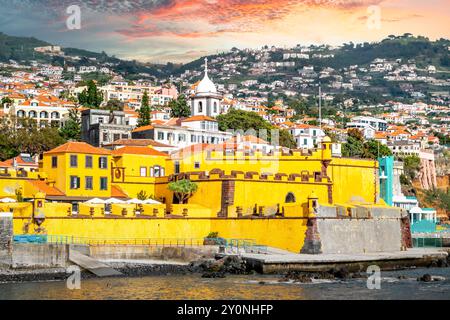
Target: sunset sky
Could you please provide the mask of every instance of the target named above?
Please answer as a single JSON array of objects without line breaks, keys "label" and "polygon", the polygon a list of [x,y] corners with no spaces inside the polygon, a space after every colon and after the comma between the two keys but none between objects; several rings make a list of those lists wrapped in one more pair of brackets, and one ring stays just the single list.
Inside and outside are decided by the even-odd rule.
[{"label": "sunset sky", "polygon": [[[0,31],[11,35],[32,36],[55,44],[97,51],[104,51],[122,58],[156,62],[187,62],[204,55],[228,50],[233,47],[244,48],[256,48],[266,45],[288,46],[316,44],[329,44],[336,45],[351,41],[358,42],[379,40],[391,34],[399,35],[407,32],[432,38],[450,38],[450,0],[257,0],[253,1],[233,0],[93,0],[87,1],[65,0],[0,0]],[[81,30],[70,30],[66,27],[67,7],[77,3],[81,9]],[[368,19],[373,19],[371,6],[378,6],[381,17],[379,29],[368,27]]]}]

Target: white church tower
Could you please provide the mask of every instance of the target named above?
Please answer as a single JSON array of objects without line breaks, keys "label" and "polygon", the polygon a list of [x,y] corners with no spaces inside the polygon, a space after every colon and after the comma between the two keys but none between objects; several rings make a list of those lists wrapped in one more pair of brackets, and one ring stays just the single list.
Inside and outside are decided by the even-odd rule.
[{"label": "white church tower", "polygon": [[191,99],[191,116],[195,116],[202,115],[210,117],[215,117],[220,114],[221,103],[222,97],[217,91],[215,84],[209,79],[208,74],[208,60],[209,59],[205,58],[205,72],[204,77],[198,85],[194,95]]}]

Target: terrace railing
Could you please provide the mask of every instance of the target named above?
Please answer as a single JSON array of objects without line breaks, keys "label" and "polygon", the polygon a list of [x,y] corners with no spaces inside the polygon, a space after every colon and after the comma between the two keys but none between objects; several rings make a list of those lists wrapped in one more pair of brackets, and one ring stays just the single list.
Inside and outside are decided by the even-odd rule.
[{"label": "terrace railing", "polygon": [[227,251],[233,253],[239,253],[243,252],[250,253],[264,253],[268,251],[266,246],[257,245],[255,240],[249,239],[235,239],[213,238],[100,238],[80,237],[60,235],[16,235],[14,238],[14,242],[18,243],[41,244],[83,245],[142,245],[153,246],[176,247],[186,247],[210,245],[215,245],[224,246]]}]

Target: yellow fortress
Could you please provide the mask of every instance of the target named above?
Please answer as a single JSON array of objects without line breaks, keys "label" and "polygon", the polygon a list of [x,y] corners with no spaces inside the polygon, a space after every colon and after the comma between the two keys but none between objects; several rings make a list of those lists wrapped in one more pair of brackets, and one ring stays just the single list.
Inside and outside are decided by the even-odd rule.
[{"label": "yellow fortress", "polygon": [[[218,232],[219,236],[230,239],[251,239],[260,244],[302,253],[337,253],[399,250],[408,246],[407,221],[399,209],[388,207],[379,197],[378,162],[372,160],[332,158],[331,141],[327,136],[317,150],[304,151],[292,150],[286,153],[279,151],[263,152],[251,150],[243,151],[224,145],[197,144],[169,155],[150,147],[135,147],[127,146],[114,150],[97,148],[82,142],[69,142],[43,154],[37,172],[6,170],[0,171],[0,197],[20,197],[23,202],[0,204],[0,211],[13,211],[15,234],[37,233],[87,239],[135,241],[142,239],[202,239],[212,232]],[[169,183],[187,178],[198,186],[186,203],[180,203],[169,188]],[[139,197],[146,195],[155,200],[137,204],[124,202]],[[109,200],[109,204],[95,203],[94,199]],[[111,199],[123,200],[115,204]]]}]

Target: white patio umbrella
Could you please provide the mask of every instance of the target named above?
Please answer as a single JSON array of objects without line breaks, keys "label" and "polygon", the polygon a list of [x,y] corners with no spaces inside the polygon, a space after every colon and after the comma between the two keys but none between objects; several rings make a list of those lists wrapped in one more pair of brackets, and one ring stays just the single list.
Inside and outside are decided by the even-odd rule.
[{"label": "white patio umbrella", "polygon": [[14,199],[10,198],[2,198],[4,199],[0,199],[0,202],[3,203],[14,203],[18,202]]},{"label": "white patio umbrella", "polygon": [[144,204],[160,204],[162,203],[152,199],[146,199],[148,200],[144,200],[143,203]]},{"label": "white patio umbrella", "polygon": [[115,198],[111,198],[104,201],[105,204],[122,204],[126,202]]},{"label": "white patio umbrella", "polygon": [[101,199],[97,198],[92,198],[94,199],[91,199],[85,202],[85,203],[90,204],[105,204],[105,201]]},{"label": "white patio umbrella", "polygon": [[128,204],[144,204],[144,201],[139,199],[133,198],[135,199],[131,199],[125,202]]}]

